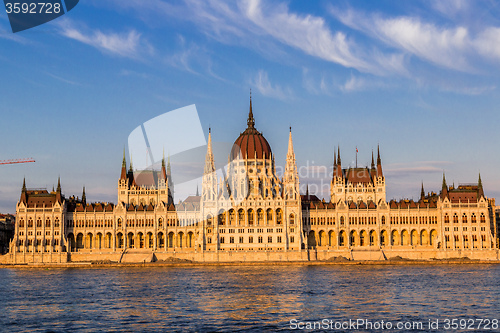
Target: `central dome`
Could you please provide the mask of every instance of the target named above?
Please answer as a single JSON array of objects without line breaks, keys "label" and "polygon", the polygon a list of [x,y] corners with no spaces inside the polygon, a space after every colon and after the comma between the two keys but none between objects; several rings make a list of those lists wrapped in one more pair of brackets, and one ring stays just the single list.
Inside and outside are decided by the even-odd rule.
[{"label": "central dome", "polygon": [[233,145],[230,155],[230,160],[238,159],[241,153],[241,158],[246,159],[265,159],[263,158],[269,159],[272,153],[270,145],[261,133],[254,127],[255,121],[253,117],[252,106],[252,102],[250,98],[250,105],[249,116],[247,122],[248,128],[238,137]]}]

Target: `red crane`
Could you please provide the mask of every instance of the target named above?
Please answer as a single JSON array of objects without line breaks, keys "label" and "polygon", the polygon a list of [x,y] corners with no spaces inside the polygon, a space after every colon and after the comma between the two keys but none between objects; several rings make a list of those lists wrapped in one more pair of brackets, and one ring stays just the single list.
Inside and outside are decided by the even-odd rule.
[{"label": "red crane", "polygon": [[36,161],[32,158],[25,158],[23,159],[16,159],[4,160],[0,160],[0,165],[6,164],[10,164],[25,163],[35,162]]}]

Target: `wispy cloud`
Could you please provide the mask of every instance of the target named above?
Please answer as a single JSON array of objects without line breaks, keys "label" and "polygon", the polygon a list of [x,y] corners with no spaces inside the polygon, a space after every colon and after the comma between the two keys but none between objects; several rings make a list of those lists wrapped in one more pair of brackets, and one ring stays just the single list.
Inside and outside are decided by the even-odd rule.
[{"label": "wispy cloud", "polygon": [[292,98],[293,94],[290,88],[283,88],[277,84],[273,86],[269,80],[267,72],[263,70],[259,70],[259,71],[251,83],[262,95],[270,97],[277,98],[283,100],[288,100]]},{"label": "wispy cloud", "polygon": [[64,78],[48,72],[46,72],[46,74],[53,78],[57,80],[68,84],[73,85],[81,86],[81,83],[71,80]]},{"label": "wispy cloud", "polygon": [[384,171],[386,175],[394,178],[398,178],[414,176],[420,174],[442,173],[446,166],[452,165],[452,162],[446,161],[416,161],[418,162],[406,163],[398,163],[387,165]]},{"label": "wispy cloud", "polygon": [[[461,72],[478,73],[483,66],[482,61],[486,58],[500,61],[500,28],[484,26],[475,27],[474,31],[466,25],[440,25],[436,22],[426,21],[418,17],[408,16],[385,17],[377,13],[367,14],[350,9],[342,11],[332,7],[329,12],[345,25],[362,32],[389,46],[412,55],[423,61],[445,68]],[[459,11],[467,6],[460,1],[445,1],[438,8],[447,8],[452,7]]]},{"label": "wispy cloud", "polygon": [[154,52],[154,48],[146,41],[142,37],[140,33],[133,29],[124,33],[114,33],[116,32],[105,33],[99,30],[91,30],[75,26],[75,24],[68,20],[63,20],[59,23],[60,29],[60,34],[64,36],[78,41],[91,46],[105,53],[135,59],[141,59],[144,53],[151,54]]},{"label": "wispy cloud", "polygon": [[363,78],[359,78],[351,74],[351,77],[346,81],[344,85],[339,88],[344,92],[349,92],[359,90],[363,90],[361,89],[365,88],[366,84],[365,80]]}]

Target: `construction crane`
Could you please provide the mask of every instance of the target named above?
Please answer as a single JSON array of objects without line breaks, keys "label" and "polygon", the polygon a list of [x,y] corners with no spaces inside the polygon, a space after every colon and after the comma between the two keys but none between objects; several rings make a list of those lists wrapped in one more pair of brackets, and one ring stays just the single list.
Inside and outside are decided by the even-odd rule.
[{"label": "construction crane", "polygon": [[25,158],[23,159],[16,159],[4,160],[0,160],[0,165],[8,164],[12,164],[25,163],[35,162],[36,161],[32,158]]}]

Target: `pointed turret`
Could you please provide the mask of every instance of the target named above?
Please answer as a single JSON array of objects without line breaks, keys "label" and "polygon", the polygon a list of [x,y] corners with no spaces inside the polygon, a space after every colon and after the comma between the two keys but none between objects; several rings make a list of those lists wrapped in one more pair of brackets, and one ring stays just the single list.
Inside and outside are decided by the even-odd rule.
[{"label": "pointed turret", "polygon": [[421,189],[420,200],[424,200],[425,198],[425,193],[423,184],[423,180],[421,184]]},{"label": "pointed turret", "polygon": [[25,178],[23,178],[23,183],[21,195],[20,201],[24,203],[28,202],[27,201],[27,193],[26,193],[27,191],[26,187]]},{"label": "pointed turret", "polygon": [[252,106],[251,89],[250,91],[250,99],[249,114],[247,122],[248,128],[254,128],[255,122],[253,115]]},{"label": "pointed turret", "polygon": [[442,183],[441,198],[443,199],[448,196],[448,188],[446,183],[445,174],[443,171],[443,179]]},{"label": "pointed turret", "polygon": [[294,151],[293,144],[291,128],[290,126],[288,149],[286,160],[286,165],[284,175],[285,195],[287,199],[296,199],[300,197],[299,190],[299,180]]},{"label": "pointed turret", "polygon": [[127,178],[126,165],[125,148],[124,149],[123,154],[123,158],[121,172],[120,180],[125,180]]},{"label": "pointed turret", "polygon": [[208,139],[207,146],[207,150],[205,162],[204,173],[205,174],[213,173],[215,170],[215,166],[212,148],[211,129],[209,129]]},{"label": "pointed turret", "polygon": [[202,189],[202,195],[204,200],[215,200],[217,192],[217,177],[215,173],[215,165],[213,153],[212,148],[211,129],[209,128],[208,140],[207,145],[207,151],[205,161],[203,178]]},{"label": "pointed turret", "polygon": [[378,150],[377,163],[377,177],[383,177],[382,167],[381,163],[380,152],[379,145],[377,149]]},{"label": "pointed turret", "polygon": [[340,152],[340,148],[338,145],[337,159],[337,163],[335,176],[339,178],[342,178],[342,172],[341,161]]},{"label": "pointed turret", "polygon": [[173,202],[174,194],[174,187],[171,169],[170,156],[169,154],[167,161],[166,174],[168,186],[168,191],[169,197],[171,197],[170,201]]},{"label": "pointed turret", "polygon": [[83,186],[82,198],[82,202],[85,206],[86,202],[86,197],[85,186]]},{"label": "pointed turret", "polygon": [[370,174],[372,178],[372,181],[376,176],[376,170],[374,160],[374,153],[372,148],[371,161],[371,165]]},{"label": "pointed turret", "polygon": [[484,197],[484,193],[481,177],[479,172],[478,185],[478,196],[479,198]]},{"label": "pointed turret", "polygon": [[130,164],[129,169],[127,175],[128,180],[130,185],[136,185],[133,169],[132,156],[130,158]]},{"label": "pointed turret", "polygon": [[61,202],[61,192],[60,177],[58,177],[58,183],[56,193],[56,200],[57,202]]},{"label": "pointed turret", "polygon": [[199,196],[199,188],[197,183],[196,192],[196,196]]},{"label": "pointed turret", "polygon": [[167,180],[167,175],[165,163],[165,158],[164,153],[162,159],[161,175],[162,179]]}]

